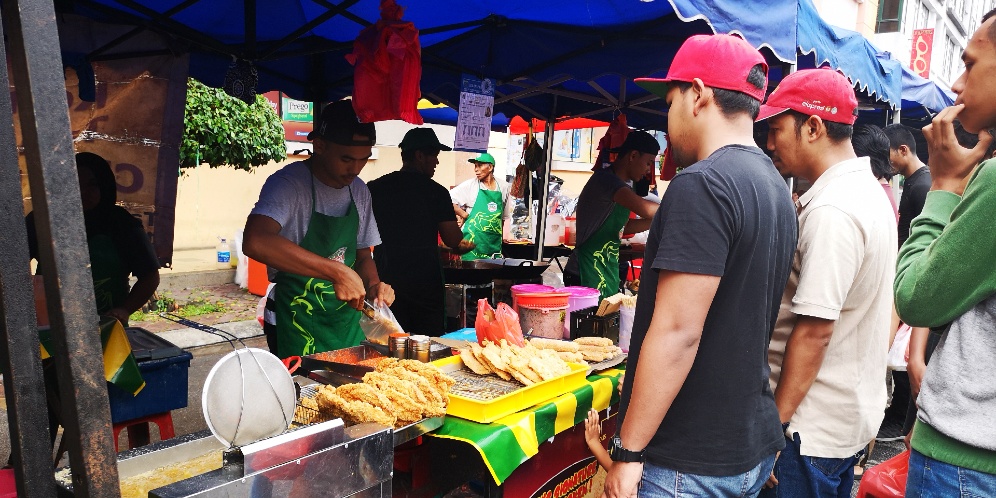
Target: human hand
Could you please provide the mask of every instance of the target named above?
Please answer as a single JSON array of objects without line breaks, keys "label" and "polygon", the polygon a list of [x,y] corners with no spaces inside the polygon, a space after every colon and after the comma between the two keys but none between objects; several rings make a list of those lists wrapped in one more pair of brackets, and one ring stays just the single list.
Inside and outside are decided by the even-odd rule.
[{"label": "human hand", "polygon": [[592,407],[588,412],[585,422],[585,439],[590,445],[591,443],[600,444],[600,439],[601,433],[598,412]]},{"label": "human hand", "polygon": [[334,262],[336,269],[332,281],[334,285],[334,290],[337,298],[346,303],[351,307],[358,310],[362,309],[364,305],[363,301],[366,296],[365,288],[362,280],[358,274],[352,269],[342,263]]},{"label": "human hand", "polygon": [[395,293],[393,289],[390,285],[383,282],[378,282],[372,285],[371,285],[367,292],[367,297],[373,301],[377,305],[383,304],[387,306],[391,306],[395,299]]},{"label": "human hand", "polygon": [[985,152],[994,138],[984,129],[979,135],[979,143],[972,149],[966,149],[959,144],[955,134],[953,121],[964,108],[964,104],[958,104],[946,108],[936,115],[930,124],[922,129],[927,141],[929,154],[928,164],[932,179],[932,190],[943,190],[962,195],[969,177],[976,166],[984,159]]},{"label": "human hand", "polygon": [[642,478],[644,464],[637,462],[614,462],[612,467],[608,472],[605,482],[602,498],[628,498],[637,497],[639,485]]},{"label": "human hand", "polygon": [[459,244],[453,249],[453,254],[466,254],[471,251],[478,245],[466,239],[461,239]]},{"label": "human hand", "polygon": [[[765,488],[773,488],[777,486],[779,482],[774,474],[774,467],[769,477],[763,486]],[[775,462],[776,464],[780,454],[780,452],[776,452]]]},{"label": "human hand", "polygon": [[907,372],[909,377],[912,400],[914,402],[920,391],[922,381],[925,373],[926,365],[922,360],[912,358],[908,361],[907,368]]},{"label": "human hand", "polygon": [[122,325],[127,324],[131,313],[127,310],[123,308],[114,308],[104,313],[104,316],[108,316],[113,318],[120,322]]},{"label": "human hand", "polygon": [[625,374],[621,374],[623,375],[620,375],[619,380],[617,387],[617,392],[618,390],[619,395],[622,395],[624,382],[625,380]]},{"label": "human hand", "polygon": [[915,425],[907,434],[904,439],[904,444],[907,451],[911,451],[911,439],[913,435],[915,429]]}]

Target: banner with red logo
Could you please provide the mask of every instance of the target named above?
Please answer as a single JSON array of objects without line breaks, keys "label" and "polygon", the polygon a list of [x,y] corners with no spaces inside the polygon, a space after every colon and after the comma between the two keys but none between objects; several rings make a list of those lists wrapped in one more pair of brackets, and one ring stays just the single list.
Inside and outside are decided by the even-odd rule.
[{"label": "banner with red logo", "polygon": [[910,59],[910,69],[923,78],[929,78],[930,63],[933,43],[934,29],[929,28],[927,29],[918,29],[913,31],[911,56]]}]

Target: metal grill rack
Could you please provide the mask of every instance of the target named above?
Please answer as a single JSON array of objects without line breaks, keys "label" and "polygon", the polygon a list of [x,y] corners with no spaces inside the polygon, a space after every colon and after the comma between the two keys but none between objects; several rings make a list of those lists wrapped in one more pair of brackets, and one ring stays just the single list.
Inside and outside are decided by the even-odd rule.
[{"label": "metal grill rack", "polygon": [[514,381],[507,381],[493,375],[479,375],[465,368],[446,373],[456,380],[449,393],[480,401],[489,401],[523,388],[524,384]]}]

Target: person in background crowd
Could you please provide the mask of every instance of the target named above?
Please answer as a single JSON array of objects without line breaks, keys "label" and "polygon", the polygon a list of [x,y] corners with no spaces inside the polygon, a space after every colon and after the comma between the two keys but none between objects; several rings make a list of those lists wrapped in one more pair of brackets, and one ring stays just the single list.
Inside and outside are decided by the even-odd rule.
[{"label": "person in background crowd", "polygon": [[882,129],[874,125],[859,125],[854,128],[853,136],[851,141],[854,151],[858,157],[869,157],[872,173],[882,186],[892,206],[898,220],[898,210],[894,192],[889,182],[896,173],[890,161],[890,141]]},{"label": "person in background crowd", "polygon": [[[144,306],[154,294],[160,282],[159,273],[160,264],[150,241],[141,222],[122,207],[117,205],[117,184],[110,164],[102,157],[93,153],[83,152],[75,155],[94,292],[98,314],[113,317],[127,327],[130,315]],[[32,258],[38,259],[38,244],[33,211],[26,218],[30,254]],[[135,286],[129,286],[129,276],[136,276]],[[44,268],[39,267],[39,274],[44,273]]]},{"label": "person in background crowd", "polygon": [[[110,165],[102,156],[83,151],[75,156],[93,287],[97,314],[112,317],[127,326],[130,315],[143,307],[155,293],[160,281],[159,272],[160,264],[150,240],[141,222],[122,207],[117,205],[117,183]],[[42,361],[49,425],[50,441],[54,444],[62,418],[61,397],[54,359],[50,357]],[[29,251],[32,258],[38,259],[39,249],[34,212],[26,216]],[[39,261],[38,273],[43,275],[45,268]],[[137,279],[134,286],[130,286],[129,279],[133,275]]]},{"label": "person in background crowd", "polygon": [[797,236],[795,212],[786,184],[768,158],[753,140],[753,124],[767,85],[765,57],[743,40],[733,35],[698,35],[688,38],[679,49],[664,80],[638,79],[637,83],[667,100],[670,146],[678,165],[685,168],[670,182],[651,225],[633,328],[630,355],[619,413],[621,427],[609,446],[613,462],[604,487],[606,497],[729,496],[756,496],[773,468],[776,453],[784,446],[774,400],[768,382],[766,352],[779,301],[789,273]]},{"label": "person in background crowd", "polygon": [[258,201],[247,219],[243,248],[246,255],[267,265],[270,280],[276,283],[267,300],[264,327],[270,351],[280,357],[311,354],[358,345],[364,337],[358,323],[365,298],[389,305],[394,301],[393,288],[380,280],[370,248],[382,242],[372,210],[369,188],[358,176],[370,157],[376,131],[373,123],[359,123],[350,100],[341,100],[328,105],[322,111],[318,125],[307,137],[314,142],[314,153],[309,159],[290,164],[270,176],[263,185]]},{"label": "person in background crowd", "polygon": [[905,179],[899,205],[898,243],[901,245],[908,239],[911,222],[922,210],[926,195],[931,185],[931,178],[929,169],[922,163],[917,155],[917,148],[915,139],[910,131],[900,124],[891,124],[884,129],[890,144],[889,159],[899,174],[903,175]]},{"label": "person in background crowd", "polygon": [[[579,285],[599,290],[602,299],[618,293],[620,289],[619,251],[621,236],[625,233],[638,233],[648,229],[660,204],[641,198],[628,183],[641,180],[652,170],[660,146],[656,139],[646,131],[630,131],[622,145],[609,151],[616,154],[616,158],[610,166],[597,171],[590,176],[578,198],[577,209],[577,233],[576,248],[569,258],[565,271],[565,284],[570,285]],[[630,212],[635,212],[641,219],[630,219]]]},{"label": "person in background crowd", "polygon": [[885,382],[892,310],[889,288],[895,269],[896,224],[894,212],[872,175],[868,157],[857,157],[850,141],[858,104],[852,86],[846,77],[830,69],[801,70],[784,78],[762,107],[760,118],[769,121],[768,149],[773,153],[773,162],[781,173],[806,178],[813,186],[798,202],[799,242],[768,353],[772,384],[786,442],[763,496],[792,497],[848,497],[852,487],[854,466],[881,423],[887,399]]},{"label": "person in background crowd", "polygon": [[437,236],[456,254],[463,254],[475,247],[468,241],[464,240],[451,204],[450,195],[447,189],[432,179],[437,165],[440,151],[451,151],[450,147],[441,144],[432,128],[414,128],[407,132],[400,144],[402,165],[400,169],[368,183],[373,203],[373,210],[383,241],[375,250],[374,259],[380,277],[394,288],[396,298],[391,309],[402,328],[411,333],[439,336],[444,332],[445,313],[444,306],[444,285]]},{"label": "person in background crowd", "polygon": [[508,216],[511,205],[509,201],[509,184],[498,180],[494,175],[496,161],[490,153],[482,153],[477,157],[468,161],[474,165],[475,178],[470,179],[453,188],[450,192],[453,208],[466,239],[476,245],[474,249],[461,255],[464,260],[472,260],[502,257],[503,223]]},{"label": "person in background crowd", "polygon": [[[996,209],[996,160],[985,158],[994,138],[987,130],[996,127],[996,31],[996,8],[986,14],[961,55],[966,68],[951,87],[957,95],[955,105],[940,112],[923,131],[928,143],[931,184],[922,212],[912,223],[909,238],[901,248],[894,288],[897,311],[905,322],[915,327],[939,327],[949,323],[931,357],[919,389],[917,419],[908,441],[911,447],[906,497],[996,496],[996,424],[992,423],[996,407],[996,274],[990,249],[996,246],[996,230],[992,229],[993,214]],[[971,150],[959,145],[953,123],[957,119],[969,133],[978,133],[979,141]]]}]

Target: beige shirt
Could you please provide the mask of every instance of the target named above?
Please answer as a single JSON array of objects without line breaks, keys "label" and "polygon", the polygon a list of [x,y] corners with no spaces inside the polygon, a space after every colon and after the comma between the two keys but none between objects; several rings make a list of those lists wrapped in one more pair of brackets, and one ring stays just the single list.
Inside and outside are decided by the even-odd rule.
[{"label": "beige shirt", "polygon": [[784,293],[769,350],[772,389],[777,387],[787,341],[800,314],[835,321],[832,336],[817,378],[790,421],[789,433],[799,433],[802,455],[827,458],[844,458],[852,456],[874,438],[884,415],[887,399],[885,380],[893,300],[892,287],[896,267],[897,227],[891,205],[871,172],[868,157],[861,157],[836,164],[826,171],[799,200],[799,239],[789,280]]}]

